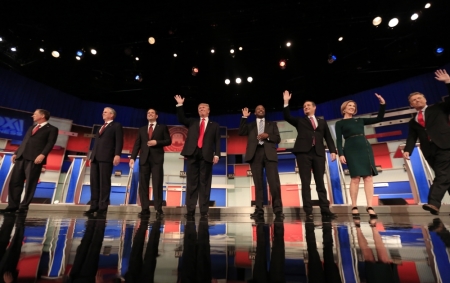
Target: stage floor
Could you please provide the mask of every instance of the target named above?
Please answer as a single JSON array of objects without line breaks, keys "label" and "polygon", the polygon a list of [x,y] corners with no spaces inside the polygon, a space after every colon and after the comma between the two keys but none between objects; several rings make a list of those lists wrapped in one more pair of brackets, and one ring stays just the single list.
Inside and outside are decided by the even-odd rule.
[{"label": "stage floor", "polygon": [[167,207],[165,217],[158,220],[153,212],[147,221],[137,218],[140,208],[135,206],[123,206],[111,207],[106,217],[84,217],[81,212],[88,207],[69,205],[37,205],[33,204],[27,216],[0,215],[0,262],[7,262],[2,270],[4,274],[11,270],[11,276],[18,276],[18,282],[234,282],[450,282],[450,219],[448,206],[443,206],[439,217],[422,210],[420,206],[376,206],[380,218],[371,221],[361,206],[361,220],[353,219],[348,206],[333,206],[332,210],[339,214],[336,220],[322,219],[319,210],[315,210],[314,218],[308,221],[300,208],[285,208],[286,218],[276,220],[268,208],[264,219],[256,221],[249,218],[252,208],[212,208],[210,218],[204,219],[199,215],[188,221],[183,216],[184,208]]}]

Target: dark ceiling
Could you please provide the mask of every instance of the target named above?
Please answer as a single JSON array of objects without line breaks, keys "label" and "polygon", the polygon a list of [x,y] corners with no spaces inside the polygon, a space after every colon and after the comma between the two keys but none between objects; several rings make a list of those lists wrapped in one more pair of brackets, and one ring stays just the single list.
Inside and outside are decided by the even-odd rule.
[{"label": "dark ceiling", "polygon": [[[0,12],[0,62],[3,67],[12,69],[30,78],[84,99],[142,108],[152,107],[167,112],[173,112],[175,103],[173,96],[178,93],[186,97],[186,105],[191,112],[199,102],[209,102],[213,114],[237,113],[244,106],[252,108],[261,103],[269,110],[282,108],[282,91],[289,88],[294,94],[294,103],[299,105],[306,99],[313,99],[318,103],[338,97],[352,94],[431,71],[450,61],[450,0],[433,1],[429,9],[424,8],[427,1],[418,0],[378,1],[315,0],[301,1],[200,1],[146,1],[97,1],[10,1],[3,3]],[[398,17],[400,24],[392,29],[388,27],[389,18]],[[384,19],[379,27],[374,27],[371,20],[379,15]],[[75,60],[76,50],[84,49],[86,53],[80,61]],[[447,49],[440,57],[434,51],[439,45]],[[287,69],[281,70],[278,64],[281,59],[287,60]],[[61,57],[57,59],[51,56],[51,50],[60,50]],[[329,54],[334,54],[338,59],[332,64],[327,63]],[[199,74],[194,77],[191,72],[193,66],[199,67]],[[157,40],[152,46],[147,42],[150,35]],[[415,11],[420,17],[414,22],[410,18]],[[244,82],[238,85],[233,81],[239,76]],[[141,83],[134,79],[138,73],[143,77]],[[95,56],[89,53],[91,47],[99,52]],[[236,51],[233,58],[229,51],[232,46]],[[255,80],[251,83],[245,81],[249,75]],[[233,82],[229,85],[224,84],[226,77]],[[17,52],[11,52],[11,46],[17,47]],[[293,43],[291,47],[284,45],[289,41]],[[44,53],[38,52],[41,47],[46,49]]]}]

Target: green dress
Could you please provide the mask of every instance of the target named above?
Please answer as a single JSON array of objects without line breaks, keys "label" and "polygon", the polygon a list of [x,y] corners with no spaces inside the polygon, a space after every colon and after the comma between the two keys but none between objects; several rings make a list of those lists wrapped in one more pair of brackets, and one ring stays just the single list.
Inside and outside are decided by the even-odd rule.
[{"label": "green dress", "polygon": [[[343,119],[337,122],[335,126],[336,135],[336,139],[338,154],[345,156],[350,174],[351,177],[375,175],[378,175],[374,161],[374,157],[371,145],[369,143],[365,137],[364,130],[364,126],[381,122],[384,116],[385,110],[385,104],[380,104],[378,115],[376,118],[357,118]],[[342,140],[343,136],[345,140],[345,146],[343,149]]]}]

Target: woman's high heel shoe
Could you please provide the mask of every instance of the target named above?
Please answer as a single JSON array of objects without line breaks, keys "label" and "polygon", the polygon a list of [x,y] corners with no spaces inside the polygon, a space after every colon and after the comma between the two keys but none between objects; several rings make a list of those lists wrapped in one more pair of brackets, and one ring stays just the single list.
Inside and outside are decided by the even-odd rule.
[{"label": "woman's high heel shoe", "polygon": [[376,213],[372,214],[369,213],[369,209],[370,211],[371,209],[374,213],[375,212],[373,208],[371,207],[367,207],[366,210],[369,214],[371,220],[372,219],[377,219],[378,217]]}]

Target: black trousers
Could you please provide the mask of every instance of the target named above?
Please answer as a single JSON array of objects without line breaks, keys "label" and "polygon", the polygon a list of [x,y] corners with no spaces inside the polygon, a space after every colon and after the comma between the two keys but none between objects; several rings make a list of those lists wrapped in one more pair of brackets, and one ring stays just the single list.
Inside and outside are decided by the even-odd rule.
[{"label": "black trousers", "polygon": [[329,202],[327,198],[327,193],[324,182],[325,164],[326,161],[325,156],[318,156],[314,146],[310,151],[306,153],[297,153],[296,156],[302,188],[303,208],[306,214],[312,213],[311,188],[310,189],[311,179],[311,168],[313,173],[316,186],[316,190],[318,194],[320,206],[322,212],[329,212]]},{"label": "black trousers", "polygon": [[111,178],[113,167],[113,162],[100,162],[93,160],[90,165],[90,186],[91,192],[90,209],[94,210],[98,209],[103,210],[107,210],[109,203],[110,199],[111,185]]},{"label": "black trousers", "polygon": [[[41,164],[35,164],[33,160],[26,160],[22,158],[16,160],[12,171],[9,185],[8,196],[8,208],[22,208],[27,209],[32,200],[34,196],[43,165]],[[24,185],[26,179],[25,188],[25,194],[24,198],[21,203],[20,200],[23,191]]]},{"label": "black trousers", "polygon": [[[13,277],[13,282],[17,282],[18,273],[17,266],[20,258],[22,245],[23,244],[25,227],[25,217],[18,217],[11,215],[4,215],[4,221],[0,230],[0,274],[2,274],[2,279],[4,274],[9,271]],[[15,223],[16,227],[12,239],[10,240],[11,233]],[[3,280],[0,282],[4,282]]]},{"label": "black trousers", "polygon": [[442,199],[447,191],[450,195],[450,149],[442,149],[438,147],[434,143],[430,143],[431,154],[427,159],[428,163],[435,172],[435,177],[434,179],[428,195],[428,203],[440,208]]},{"label": "black trousers", "polygon": [[281,188],[278,170],[278,162],[274,161],[268,160],[265,154],[264,147],[262,146],[257,146],[255,154],[253,158],[250,162],[250,166],[255,187],[255,197],[256,211],[263,211],[263,169],[266,168],[266,174],[269,185],[270,192],[272,197],[272,205],[274,214],[282,211]]},{"label": "black trousers", "polygon": [[148,209],[150,204],[149,195],[149,189],[150,175],[152,178],[152,189],[153,193],[154,207],[156,211],[162,210],[163,194],[163,182],[164,176],[163,163],[155,163],[148,158],[144,165],[140,165],[139,170],[139,195],[142,209]]},{"label": "black trousers", "polygon": [[212,167],[213,165],[212,160],[208,160],[208,161],[203,158],[202,149],[197,148],[192,156],[187,156],[187,169],[186,176],[187,180],[186,187],[186,201],[185,201],[188,213],[194,213],[196,206],[198,200],[200,211],[202,213],[207,213],[209,210],[209,205],[211,189],[212,177]]}]

